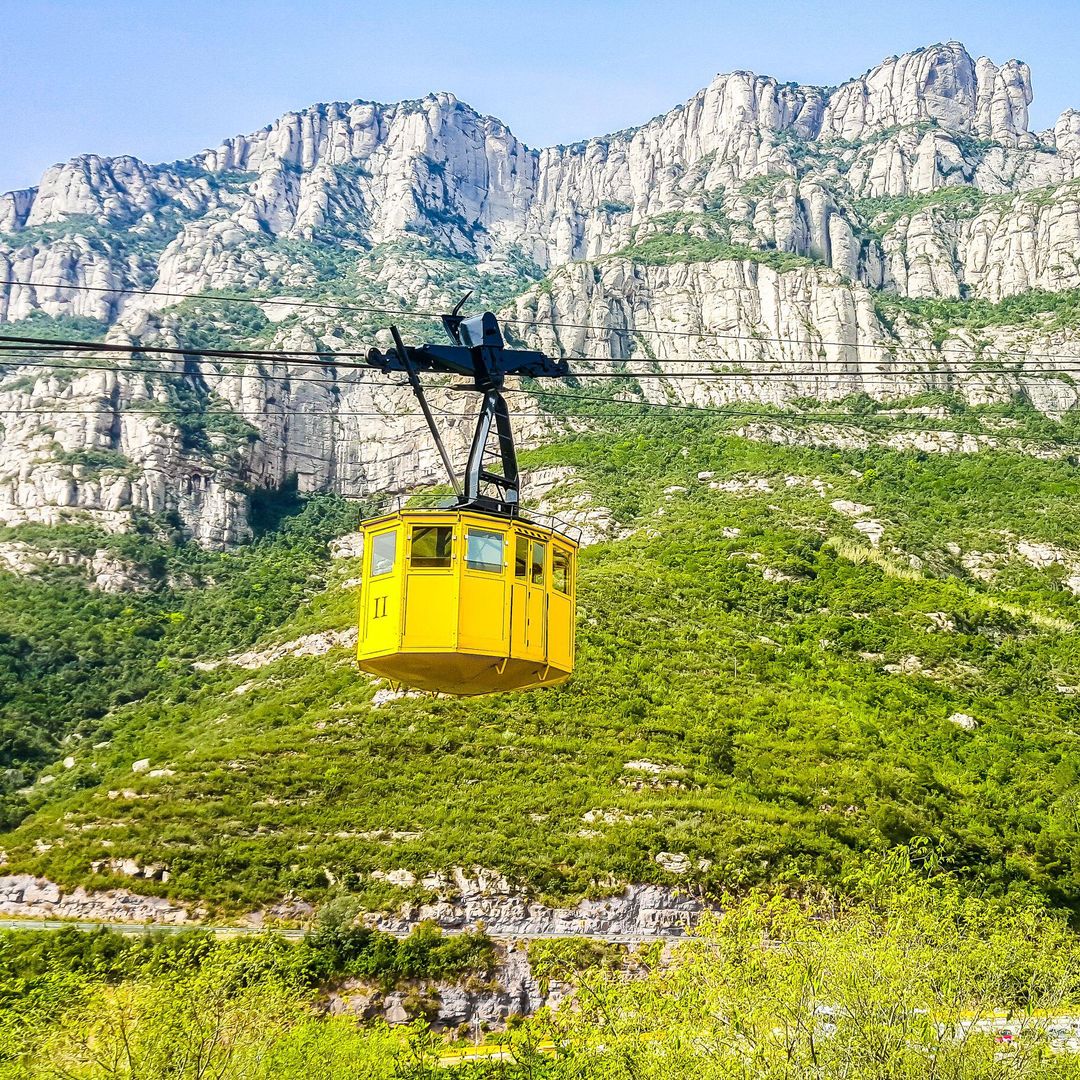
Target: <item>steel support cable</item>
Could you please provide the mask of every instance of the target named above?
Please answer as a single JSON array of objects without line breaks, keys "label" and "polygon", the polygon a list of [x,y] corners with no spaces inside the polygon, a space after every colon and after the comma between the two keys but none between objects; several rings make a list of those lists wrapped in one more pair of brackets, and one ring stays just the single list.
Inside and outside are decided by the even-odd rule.
[{"label": "steel support cable", "polygon": [[569,379],[621,379],[632,380],[653,379],[706,381],[720,379],[780,378],[785,379],[829,378],[855,378],[871,381],[906,376],[928,376],[961,377],[972,374],[983,374],[1009,377],[1069,375],[1080,373],[1080,360],[1078,366],[1066,368],[1028,368],[1017,371],[983,367],[932,370],[909,368],[868,372],[835,370],[816,368],[812,369],[766,370],[687,372],[604,372],[572,371]]},{"label": "steel support cable", "polygon": [[[0,336],[0,354],[28,355],[31,350],[47,350],[56,356],[74,360],[68,353],[96,352],[130,354],[159,354],[187,358],[198,357],[228,361],[275,362],[314,367],[369,371],[373,370],[367,363],[354,361],[354,357],[366,357],[367,350],[232,350],[150,345],[134,345],[10,336]],[[562,359],[583,363],[672,365],[699,364],[814,364],[816,369],[822,365],[846,363],[843,359],[825,360],[814,358],[786,361],[774,359],[745,360],[731,356],[709,357],[667,357],[659,359],[636,357],[627,358],[607,356],[564,355]],[[1080,365],[1080,356],[1044,353],[1024,353],[1013,351],[996,355]],[[957,370],[955,364],[930,370],[947,374]],[[986,359],[972,359],[965,364],[986,364]],[[934,355],[939,356],[942,350],[935,350]],[[684,372],[689,378],[696,373]],[[984,370],[999,371],[996,367]],[[592,373],[575,373],[579,376]]]},{"label": "steel support cable", "polygon": [[[605,378],[646,379],[733,379],[759,377],[780,378],[812,378],[847,377],[869,381],[906,376],[964,376],[970,374],[986,374],[1009,377],[1028,375],[1048,376],[1080,374],[1080,358],[1057,357],[1060,361],[1077,366],[1051,368],[1041,367],[1018,370],[1000,367],[953,366],[948,368],[901,368],[871,372],[837,370],[821,366],[763,370],[759,368],[740,371],[573,371],[571,379]],[[334,359],[338,355],[324,352],[316,354],[275,352],[249,353],[167,347],[115,346],[104,343],[82,343],[79,351],[135,353],[161,353],[189,358],[204,358],[264,362],[268,360],[322,369],[337,368],[362,371],[374,375],[380,373],[365,363],[346,363]],[[676,358],[659,361],[629,360],[607,357],[572,356],[565,359],[581,363],[621,363],[682,364],[688,361]],[[260,371],[246,372],[199,372],[211,377],[262,378],[269,379],[300,378],[300,376],[279,376]],[[94,365],[77,363],[78,356],[65,356],[69,370],[95,370]],[[697,358],[697,362],[717,364],[747,364],[728,358]],[[116,366],[100,370],[137,371],[135,366]],[[60,367],[59,362],[47,364],[25,363],[18,366]],[[0,367],[5,356],[3,341],[22,340],[0,338]],[[309,359],[313,354],[324,358],[317,361]],[[165,370],[161,374],[184,374]],[[137,361],[148,362],[140,357],[132,357]],[[23,356],[21,352],[8,355]]]},{"label": "steel support cable", "polygon": [[[105,342],[68,343],[59,345],[50,339],[0,338],[0,364],[5,356],[44,360],[53,357],[73,361],[71,353],[82,354],[91,352],[162,353],[185,358],[207,358],[229,363],[283,363],[328,368],[338,367],[374,371],[368,364],[345,363],[337,358],[367,355],[358,351],[340,352],[325,350],[320,352],[221,350],[207,350],[196,347],[115,346]],[[733,356],[705,356],[649,358],[642,357],[589,356],[566,354],[559,358],[574,362],[597,364],[704,365],[788,364],[794,370],[800,365],[824,366],[851,363],[843,359],[798,358],[784,359],[769,358],[745,359]],[[996,354],[1003,357],[1021,357],[1080,366],[1080,355],[1038,353],[1022,354],[1014,352]],[[964,365],[994,363],[1017,364],[1018,360],[973,359],[951,363],[945,367],[919,369],[947,374],[960,369]],[[908,358],[904,363],[919,363],[918,359]]]},{"label": "steel support cable", "polygon": [[355,363],[336,359],[340,357],[350,358],[367,355],[367,351],[295,350],[228,350],[198,347],[182,347],[142,344],[132,345],[96,341],[92,342],[64,339],[48,339],[25,336],[0,335],[0,345],[32,346],[68,352],[87,351],[115,352],[125,354],[151,353],[186,357],[195,356],[231,359],[263,360],[270,358],[288,358],[290,362],[371,370],[367,363]]},{"label": "steel support cable", "polygon": [[[822,421],[841,419],[834,413],[800,414],[785,414],[770,410],[689,405],[644,401],[632,401],[567,394],[505,388],[507,392],[535,393],[541,396],[618,406],[682,409],[703,412],[720,412],[729,416]],[[157,416],[169,420],[163,409],[105,405],[100,409],[68,408],[61,404],[54,407],[0,408],[1,415],[53,416],[57,414],[108,417],[115,415],[138,415]],[[216,409],[200,411],[191,415],[218,417],[261,417],[267,419],[278,419],[284,416],[303,417],[323,415],[281,405],[280,411],[271,412],[250,410]],[[390,420],[402,417],[421,417],[424,413],[412,411],[399,413],[365,410],[335,410],[330,417],[349,416]],[[512,416],[553,420],[560,420],[563,416],[556,411],[528,412],[513,410]],[[456,419],[475,419],[475,411],[456,412],[439,407],[432,407],[439,415]],[[573,418],[598,420],[611,419],[599,413],[576,413]]]},{"label": "steel support cable", "polygon": [[[330,413],[285,408],[280,412],[223,409],[201,410],[187,414],[193,417],[243,417],[262,418],[270,420],[285,417],[360,417],[392,420],[401,417],[423,417],[421,412],[390,413],[361,410],[335,410]],[[99,409],[71,409],[60,406],[54,407],[0,408],[0,415],[53,416],[59,414],[96,416],[112,418],[117,415],[157,416],[171,423],[168,415],[162,408],[148,409],[122,405],[116,406],[104,405]],[[557,419],[557,413],[533,413],[514,411],[512,417]],[[441,410],[440,415],[450,418],[475,419],[475,412],[453,412]]]},{"label": "steel support cable", "polygon": [[[140,374],[183,377],[195,374],[174,368],[158,366],[136,366],[152,362],[146,361],[123,365],[100,363],[109,357],[91,357],[96,363],[76,362],[75,358],[65,358],[70,362],[56,361],[43,362],[37,357],[27,358],[25,362],[14,362],[9,364],[5,354],[0,349],[0,368],[9,367],[19,370],[32,369],[44,372],[102,372],[118,374]],[[353,387],[385,385],[373,380],[350,380],[346,378],[326,378],[289,373],[277,374],[259,371],[217,371],[199,369],[198,376],[209,380],[231,378],[287,383],[306,383],[345,390]],[[380,376],[382,372],[369,368],[371,376]]]},{"label": "steel support cable", "polygon": [[183,293],[153,289],[137,289],[129,287],[110,287],[23,281],[11,279],[0,279],[0,285],[38,289],[58,289],[112,295],[154,296],[182,300],[201,300],[251,304],[271,304],[290,307],[359,312],[388,315],[441,319],[441,314],[412,311],[399,308],[355,303],[341,304],[325,301],[307,301],[288,298],[224,296],[207,293]]},{"label": "steel support cable", "polygon": [[[0,285],[48,289],[53,288],[106,294],[160,296],[181,299],[197,299],[250,304],[270,304],[300,307],[314,307],[329,310],[356,311],[430,319],[442,319],[441,313],[359,304],[337,304],[321,301],[306,301],[265,297],[218,296],[208,293],[176,293],[168,291],[20,281],[11,279],[0,279]],[[499,318],[502,324],[542,328],[593,330],[603,333],[631,336],[639,334],[700,339],[704,337],[740,341],[765,341],[793,346],[891,349],[899,346],[894,342],[845,342],[808,338],[789,338],[765,335],[750,335],[711,330],[687,331],[640,327],[630,328],[609,327],[598,324],[507,318]],[[908,345],[936,353],[968,353],[967,348],[936,349],[929,345]],[[1010,349],[1008,355],[1036,356],[1041,355]],[[361,355],[356,353],[341,353],[337,355]]]},{"label": "steel support cable", "polygon": [[[870,418],[852,416],[822,415],[813,417],[768,411],[757,413],[733,410],[722,406],[703,406],[686,403],[640,401],[581,395],[571,391],[517,388],[505,388],[507,393],[528,393],[537,397],[553,399],[557,401],[587,402],[613,407],[645,408],[738,417],[768,419],[783,422],[789,420],[804,419],[820,423],[849,423],[857,425]],[[996,438],[1041,441],[1036,437],[994,432],[976,432],[926,427],[914,430],[923,430],[965,435],[985,435]],[[609,417],[593,415],[592,419],[604,419]],[[1040,440],[1049,443],[1053,440]]]}]

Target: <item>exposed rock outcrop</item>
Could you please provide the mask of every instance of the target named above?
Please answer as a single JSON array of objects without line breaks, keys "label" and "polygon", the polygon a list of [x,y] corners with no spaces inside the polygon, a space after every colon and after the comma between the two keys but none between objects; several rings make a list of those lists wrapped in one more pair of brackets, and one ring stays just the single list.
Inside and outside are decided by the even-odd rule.
[{"label": "exposed rock outcrop", "polygon": [[[118,922],[180,924],[189,920],[188,909],[174,905],[164,898],[140,895],[122,889],[103,892],[89,892],[81,887],[65,893],[56,883],[23,874],[0,876],[0,916]],[[136,870],[130,876],[161,876],[161,868],[155,868],[156,874],[145,875],[138,866],[120,871]]]},{"label": "exposed rock outcrop", "polygon": [[[582,357],[629,359],[684,378],[641,378],[640,398],[688,404],[901,395],[929,387],[959,393],[974,401],[1002,401],[1020,393],[1051,415],[1075,406],[1078,391],[1054,369],[1080,360],[1080,343],[1069,325],[1032,317],[943,335],[908,311],[882,311],[881,294],[998,300],[1031,290],[1080,289],[1080,113],[1070,109],[1047,133],[1029,132],[1030,72],[1016,59],[998,65],[951,42],[892,58],[834,89],[793,85],[743,71],[720,75],[686,103],[640,127],[569,146],[530,150],[502,123],[443,93],[391,106],[361,101],[316,105],[168,166],[88,154],[48,169],[37,187],[0,196],[0,283],[0,320],[29,330],[52,318],[63,333],[176,346],[256,341],[259,348],[361,355],[392,310],[443,310],[468,286],[511,318],[516,336],[589,367]],[[193,356],[164,361],[135,357],[103,372],[68,355],[54,371],[12,361],[0,377],[0,523],[89,521],[114,532],[141,518],[216,547],[245,539],[251,489],[335,490],[358,495],[441,479],[439,463],[407,389],[342,366],[320,371],[278,359],[230,364]],[[461,459],[472,427],[461,395],[447,388],[432,395],[452,453]],[[514,395],[523,442],[534,443],[580,421],[542,416],[547,400]],[[236,306],[188,297],[209,290],[254,294],[261,302]]]},{"label": "exposed rock outcrop", "polygon": [[488,933],[499,937],[576,935],[624,941],[680,936],[697,923],[706,903],[691,889],[676,890],[654,885],[631,885],[619,894],[599,900],[584,900],[569,908],[555,908],[525,897],[496,873],[477,869],[471,871],[455,870],[451,876],[426,879],[426,886],[437,894],[431,902],[406,905],[399,913],[374,916],[371,920],[373,926],[398,933],[404,932],[428,920],[450,931],[482,926]]}]

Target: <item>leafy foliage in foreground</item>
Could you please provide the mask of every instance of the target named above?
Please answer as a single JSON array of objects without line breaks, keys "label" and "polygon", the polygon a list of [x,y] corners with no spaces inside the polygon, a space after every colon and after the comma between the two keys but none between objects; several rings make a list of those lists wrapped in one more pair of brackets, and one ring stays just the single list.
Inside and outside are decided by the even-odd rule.
[{"label": "leafy foliage in foreground", "polygon": [[218,940],[207,930],[148,933],[142,936],[125,935],[104,928],[88,932],[71,927],[58,930],[12,930],[0,932],[0,1003],[13,1008],[22,998],[31,997],[57,972],[112,984],[170,973],[188,972],[222,960],[245,968],[249,979],[260,973],[315,989],[348,977],[376,981],[389,988],[407,979],[443,979],[467,975],[490,976],[494,963],[493,943],[481,933],[469,932],[445,937],[433,924],[422,924],[408,937],[400,938],[362,926],[322,922],[297,942],[269,933],[263,937]]},{"label": "leafy foliage in foreground", "polygon": [[[825,913],[789,900],[758,896],[734,901],[667,965],[658,962],[646,978],[630,981],[598,968],[586,973],[574,1007],[540,1018],[514,1038],[523,1064],[537,1058],[527,1039],[537,1029],[558,1048],[552,1061],[525,1075],[620,1080],[634,1078],[861,1078],[1037,1076],[1080,1076],[1078,1056],[1052,1053],[1046,1017],[1074,1011],[1080,1001],[1080,942],[1064,923],[1029,905],[997,907],[961,894],[951,882],[916,882],[902,859],[889,859],[848,887],[863,894],[858,903],[841,902]],[[1005,1050],[995,1035],[1004,1027],[1018,1036]]]},{"label": "leafy foliage in foreground", "polygon": [[[1002,893],[1035,892],[1067,905],[1080,905],[1077,723],[1080,607],[1059,561],[1035,568],[1016,553],[1020,541],[1080,551],[1080,512],[1073,464],[1003,453],[964,455],[768,446],[734,437],[719,422],[675,415],[648,421],[621,417],[617,436],[605,429],[532,454],[532,465],[565,464],[633,536],[584,550],[580,565],[577,675],[552,691],[475,700],[404,697],[373,708],[374,684],[358,676],[347,651],[200,672],[190,664],[252,639],[257,618],[278,642],[353,623],[355,596],[340,586],[357,568],[341,565],[318,594],[306,575],[318,562],[314,505],[247,553],[212,557],[230,570],[198,596],[154,656],[157,687],[82,723],[71,770],[56,764],[28,796],[32,816],[1,840],[12,870],[44,874],[68,886],[133,887],[230,912],[272,903],[290,893],[317,901],[339,885],[374,907],[431,894],[391,886],[373,874],[402,868],[416,875],[478,865],[498,869],[537,893],[561,900],[616,889],[625,881],[699,882],[714,890],[766,883],[800,889],[836,882],[866,854],[930,835],[968,879]],[[114,868],[123,860],[167,865],[169,882],[122,876]],[[878,549],[855,530],[845,500],[885,529]],[[680,878],[656,860],[664,852],[686,854],[691,873]],[[972,577],[965,559],[972,551],[991,562],[992,576]],[[975,718],[971,732],[949,720],[958,714]],[[161,775],[131,772],[140,757]]]},{"label": "leafy foliage in foreground", "polygon": [[[1037,905],[988,903],[963,891],[948,876],[916,877],[905,852],[874,864],[844,884],[852,899],[812,906],[758,893],[728,901],[722,912],[666,959],[658,947],[638,953],[638,978],[610,966],[580,963],[571,979],[577,991],[560,1009],[521,1021],[500,1039],[504,1060],[460,1065],[463,1048],[448,1046],[420,1025],[393,1029],[326,1015],[308,979],[281,962],[291,949],[271,937],[219,946],[197,964],[146,971],[110,984],[87,972],[55,967],[0,1014],[0,1077],[22,1080],[228,1076],[233,1080],[274,1080],[293,1076],[410,1080],[444,1075],[511,1080],[674,1080],[742,1077],[746,1080],[921,1080],[929,1076],[966,1080],[1006,1077],[1064,1080],[1080,1076],[1080,1055],[1062,1052],[1058,1027],[1080,1007],[1080,940],[1066,924]],[[1009,1044],[999,1041],[1004,1028],[1014,1035]]]}]

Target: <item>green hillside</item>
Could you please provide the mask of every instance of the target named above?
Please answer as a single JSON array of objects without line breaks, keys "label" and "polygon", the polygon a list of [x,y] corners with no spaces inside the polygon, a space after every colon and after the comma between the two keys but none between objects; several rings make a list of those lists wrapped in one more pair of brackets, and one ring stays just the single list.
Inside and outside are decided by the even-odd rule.
[{"label": "green hillside", "polygon": [[[528,465],[566,464],[596,505],[609,508],[628,536],[584,549],[579,573],[579,671],[562,689],[475,700],[404,696],[373,707],[376,684],[357,673],[347,648],[245,668],[193,669],[192,663],[352,624],[356,565],[328,562],[325,541],[355,520],[355,508],[327,498],[262,511],[263,537],[246,550],[211,556],[143,537],[125,540],[130,555],[159,560],[160,587],[140,596],[104,597],[73,581],[2,578],[8,772],[24,786],[8,796],[7,872],[34,871],[64,884],[154,891],[225,914],[260,907],[291,893],[314,901],[342,888],[377,906],[409,895],[370,876],[373,870],[407,869],[418,875],[459,865],[492,867],[544,897],[571,898],[631,881],[699,881],[716,890],[768,882],[799,888],[838,881],[865,853],[929,836],[948,865],[996,890],[1031,890],[1074,908],[1080,900],[1076,726],[1080,704],[1080,602],[1068,586],[1068,553],[1080,551],[1080,512],[1074,463],[997,452],[974,455],[799,448],[752,442],[731,434],[730,421],[701,414],[624,415],[595,420],[593,431],[531,455]],[[168,866],[168,882],[131,879],[108,868],[122,859]],[[1039,568],[1017,551],[1017,543],[1050,545],[1060,561]],[[686,854],[691,870],[677,877],[655,861],[659,852]],[[860,514],[885,529],[877,547],[852,525]]]}]

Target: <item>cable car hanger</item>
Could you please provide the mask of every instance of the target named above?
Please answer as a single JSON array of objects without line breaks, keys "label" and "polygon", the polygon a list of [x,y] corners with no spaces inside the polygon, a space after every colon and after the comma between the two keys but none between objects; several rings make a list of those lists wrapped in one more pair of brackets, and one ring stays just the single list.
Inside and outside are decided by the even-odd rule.
[{"label": "cable car hanger", "polygon": [[[555,378],[569,377],[569,364],[536,351],[506,349],[496,316],[489,312],[467,318],[459,314],[471,291],[460,300],[451,313],[440,316],[452,345],[428,344],[418,347],[405,346],[396,325],[389,326],[396,348],[386,352],[371,348],[365,363],[383,372],[404,372],[417,399],[458,499],[459,507],[512,516],[518,512],[520,501],[520,482],[509,410],[501,392],[507,375]],[[419,378],[420,371],[464,376],[472,381],[451,388],[484,394],[463,479],[459,477],[440,435]],[[497,474],[486,467],[485,457],[494,424],[502,472]],[[494,487],[495,495],[485,494],[483,485]]]},{"label": "cable car hanger", "polygon": [[[405,372],[457,494],[456,504],[432,508],[404,507],[361,522],[364,537],[357,654],[360,670],[418,689],[465,696],[558,685],[570,677],[574,667],[577,539],[520,513],[520,481],[509,412],[502,392],[507,375],[560,378],[570,375],[567,363],[533,351],[506,349],[496,316],[489,311],[467,319],[460,314],[467,295],[441,320],[452,343],[406,347],[396,326],[391,326],[393,351],[370,350],[366,363],[383,372]],[[439,433],[419,377],[421,371],[464,376],[467,381],[452,388],[483,394],[464,477],[459,477]],[[502,471],[487,467],[487,448],[494,428]]]}]

